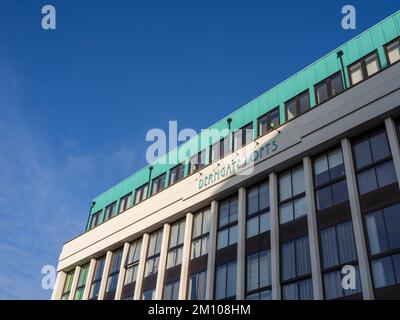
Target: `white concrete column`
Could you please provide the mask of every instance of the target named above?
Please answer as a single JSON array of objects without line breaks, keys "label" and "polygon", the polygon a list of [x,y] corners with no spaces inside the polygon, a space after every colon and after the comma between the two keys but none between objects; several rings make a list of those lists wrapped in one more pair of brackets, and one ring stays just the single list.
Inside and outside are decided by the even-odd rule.
[{"label": "white concrete column", "polygon": [[99,291],[98,300],[103,300],[104,298],[107,282],[110,268],[111,264],[112,256],[112,251],[107,251],[104,267],[102,277]]},{"label": "white concrete column", "polygon": [[62,271],[58,271],[57,275],[51,299],[54,300],[60,300],[62,295],[63,288],[66,280],[66,272]]},{"label": "white concrete column", "polygon": [[279,217],[278,194],[278,178],[276,173],[273,172],[269,174],[270,201],[271,230],[271,269],[272,291],[272,300],[280,300],[281,298],[280,276],[279,243]]},{"label": "white concrete column", "polygon": [[400,150],[398,138],[396,128],[396,124],[395,124],[393,119],[392,118],[388,118],[386,119],[385,120],[385,124],[388,138],[391,151],[394,165],[399,186],[400,188]]},{"label": "white concrete column", "polygon": [[310,249],[310,255],[312,276],[313,290],[313,295],[315,300],[323,300],[323,289],[319,249],[318,234],[316,211],[315,198],[313,178],[312,161],[310,157],[304,157],[303,160],[305,183],[306,200],[307,208],[307,216],[308,230]]},{"label": "white concrete column", "polygon": [[349,139],[345,138],[341,141],[343,154],[349,198],[354,232],[356,249],[359,263],[360,276],[363,295],[364,300],[369,300],[374,299],[373,288],[372,283],[365,236],[364,232],[357,186],[357,181],[353,164],[352,148]]},{"label": "white concrete column", "polygon": [[115,300],[120,300],[121,298],[122,291],[124,282],[125,276],[126,271],[125,264],[129,251],[130,247],[130,243],[128,242],[127,241],[124,245],[123,250],[118,280],[115,296]]},{"label": "white concrete column", "polygon": [[160,255],[159,262],[156,287],[154,299],[157,300],[161,300],[162,298],[164,283],[165,273],[169,243],[170,231],[171,227],[170,224],[166,223],[167,224],[164,224],[162,240]]},{"label": "white concrete column", "polygon": [[207,266],[206,292],[205,300],[212,300],[214,295],[214,288],[215,266],[215,260],[217,240],[218,211],[218,202],[214,200],[211,202],[210,221],[209,244],[209,248]]},{"label": "white concrete column", "polygon": [[186,216],[185,226],[184,239],[183,249],[182,256],[181,270],[179,287],[178,300],[185,300],[187,295],[188,274],[190,259],[191,242],[193,225],[193,213],[187,213]]},{"label": "white concrete column", "polygon": [[88,300],[92,283],[94,273],[96,265],[96,259],[92,258],[90,261],[86,282],[83,294],[82,300]]},{"label": "white concrete column", "polygon": [[236,292],[236,300],[243,300],[245,296],[245,254],[246,232],[246,188],[240,187],[238,191],[238,228],[237,251],[237,269]]},{"label": "white concrete column", "polygon": [[149,234],[145,233],[142,238],[140,257],[138,266],[137,277],[135,285],[134,296],[134,300],[141,300],[141,296],[143,279],[145,270],[147,254],[148,247],[149,241]]},{"label": "white concrete column", "polygon": [[81,270],[81,268],[80,266],[76,266],[74,273],[73,281],[72,282],[69,296],[68,300],[74,300],[74,298],[78,282]]}]

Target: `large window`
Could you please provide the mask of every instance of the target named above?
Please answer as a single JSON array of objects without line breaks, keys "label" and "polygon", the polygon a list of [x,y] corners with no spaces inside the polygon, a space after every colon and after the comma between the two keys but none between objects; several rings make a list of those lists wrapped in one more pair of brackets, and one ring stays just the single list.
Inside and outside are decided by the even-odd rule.
[{"label": "large window", "polygon": [[309,92],[308,90],[298,95],[285,103],[286,115],[286,120],[290,120],[296,117],[310,109],[310,105]]},{"label": "large window", "polygon": [[93,300],[97,300],[100,288],[105,261],[105,257],[101,257],[103,258],[99,258],[96,262],[93,278],[91,285],[90,296],[89,294],[89,299]]},{"label": "large window", "polygon": [[194,216],[194,222],[192,236],[191,259],[197,258],[204,255],[208,253],[208,248],[209,244],[208,244],[210,225],[210,209],[209,207],[205,209],[198,212]]},{"label": "large window", "polygon": [[295,168],[284,172],[279,175],[279,201],[280,223],[283,224],[301,217],[306,216],[305,188],[304,183],[304,174],[302,165]]},{"label": "large window", "polygon": [[215,300],[227,299],[231,300],[236,298],[236,271],[237,267],[236,265],[236,261],[221,265],[216,268],[215,285]]},{"label": "large window", "polygon": [[161,249],[161,246],[163,231],[161,228],[160,230],[155,232],[150,235],[148,253],[147,251],[147,256],[145,272],[145,277],[151,275],[156,274],[158,271],[159,258]]},{"label": "large window", "polygon": [[170,169],[169,181],[169,185],[171,185],[183,179],[184,177],[184,171],[185,167],[183,163],[181,163],[174,167],[175,168]]},{"label": "large window", "polygon": [[153,195],[161,191],[165,188],[166,177],[166,173],[165,173],[153,179],[152,186],[152,195]]},{"label": "large window", "polygon": [[380,71],[381,68],[379,58],[377,52],[375,52],[359,60],[348,67],[349,76],[351,85],[354,85],[364,80]]},{"label": "large window", "polygon": [[207,272],[205,271],[201,271],[201,272],[190,275],[189,282],[188,291],[188,295],[190,300],[204,300],[205,298],[206,288],[206,284]]},{"label": "large window", "polygon": [[344,202],[348,200],[348,194],[342,152],[340,147],[327,153],[320,155],[314,159],[314,178],[317,210],[322,210]]},{"label": "large window", "polygon": [[400,284],[400,203],[392,206],[376,211],[365,216],[367,233],[368,235],[369,249],[372,259],[371,266],[375,288],[380,288],[396,284]]},{"label": "large window", "polygon": [[280,122],[280,120],[279,107],[277,107],[267,113],[259,118],[258,119],[257,121],[258,125],[258,136],[261,136],[279,126]]},{"label": "large window", "polygon": [[[357,258],[352,225],[352,221],[348,221],[320,230],[320,246],[322,254],[322,264],[325,298],[328,299],[335,299],[361,292],[358,268],[357,263]],[[341,271],[344,265],[353,265],[356,269],[356,289],[343,289],[341,285],[342,278]]]},{"label": "large window", "polygon": [[183,219],[172,225],[171,230],[169,242],[169,249],[167,259],[167,268],[174,267],[182,263],[182,255],[184,238],[185,224],[185,220]]},{"label": "large window", "polygon": [[96,213],[92,214],[90,222],[90,229],[91,229],[95,227],[100,224],[101,214],[102,214],[102,210],[98,211]]},{"label": "large window", "polygon": [[229,145],[229,135],[210,146],[210,163],[212,163],[222,158],[229,153],[230,150]]},{"label": "large window", "polygon": [[237,241],[237,230],[238,208],[238,204],[237,195],[226,200],[220,202],[219,208],[218,225],[217,250],[236,243]]},{"label": "large window", "polygon": [[339,72],[327,78],[315,86],[316,100],[317,104],[320,104],[340,93],[343,91],[343,85],[341,72]]},{"label": "large window", "polygon": [[199,170],[205,166],[206,162],[206,151],[205,149],[192,156],[189,160],[189,174],[190,174]]},{"label": "large window", "polygon": [[253,123],[249,123],[249,124],[237,130],[233,133],[233,150],[237,150],[239,149],[253,140]]},{"label": "large window", "polygon": [[63,289],[62,293],[61,300],[68,300],[71,290],[73,278],[74,278],[75,270],[71,270],[73,271],[68,272],[66,276],[66,278]]},{"label": "large window", "polygon": [[393,64],[399,61],[400,61],[400,38],[397,38],[397,39],[389,43],[385,46],[385,51],[387,60],[389,64]]},{"label": "large window", "polygon": [[[131,283],[136,282],[139,263],[141,251],[141,246],[142,242],[141,240],[137,240],[130,245],[129,251],[126,259],[125,266],[126,272],[125,274],[124,285],[127,285]],[[133,295],[133,290],[132,293]]]},{"label": "large window", "polygon": [[282,295],[284,300],[309,300],[313,299],[312,283],[311,278],[311,268],[308,236],[306,236],[301,238],[287,242],[281,245],[281,249],[282,265],[281,269],[282,273],[281,277],[282,279]]},{"label": "large window", "polygon": [[89,263],[86,264],[81,267],[81,268],[78,280],[77,287],[75,293],[74,299],[77,300],[82,300],[85,287],[87,279],[89,267]]},{"label": "large window", "polygon": [[136,189],[135,196],[135,204],[137,204],[142,201],[146,199],[148,195],[148,183],[147,183],[142,186]]},{"label": "large window", "polygon": [[116,290],[117,286],[120,269],[123,250],[122,248],[121,248],[112,253],[111,265],[110,266],[109,273],[107,281],[106,289],[106,293],[113,292]]},{"label": "large window", "polygon": [[173,281],[166,284],[165,285],[163,295],[163,299],[166,300],[178,300],[179,286],[179,280],[175,281]]},{"label": "large window", "polygon": [[105,221],[115,216],[117,212],[116,211],[117,203],[116,201],[106,207],[105,210],[105,216],[104,221]]},{"label": "large window", "polygon": [[270,230],[270,213],[269,209],[270,205],[269,200],[269,185],[267,181],[262,183],[247,190],[247,227],[246,234],[247,238],[251,237]]},{"label": "large window", "polygon": [[271,259],[270,250],[266,250],[256,253],[247,256],[247,279],[246,292],[247,290],[246,299],[249,300],[271,300],[271,284],[272,286],[271,277]]},{"label": "large window", "polygon": [[353,145],[359,192],[362,195],[393,183],[397,181],[394,165],[392,160],[388,141],[386,133],[384,130],[380,130],[354,142],[354,147]]},{"label": "large window", "polygon": [[130,193],[126,195],[120,199],[119,208],[119,213],[120,213],[126,210],[131,206],[132,195],[131,191]]}]

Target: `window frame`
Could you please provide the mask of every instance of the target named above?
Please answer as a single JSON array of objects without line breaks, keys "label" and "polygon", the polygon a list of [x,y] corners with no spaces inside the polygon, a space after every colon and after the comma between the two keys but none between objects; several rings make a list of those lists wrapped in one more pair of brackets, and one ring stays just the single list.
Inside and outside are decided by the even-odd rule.
[{"label": "window frame", "polygon": [[[262,232],[260,232],[260,218],[262,214],[270,212],[270,206],[271,208],[269,196],[270,196],[270,190],[269,181],[268,179],[247,188],[246,191],[246,219],[245,240],[250,239],[254,237],[259,236],[265,233],[270,232],[270,229],[266,231]],[[248,195],[250,190],[254,189],[257,188],[257,194],[258,210],[252,213],[249,213],[249,202]],[[265,184],[266,184],[268,189],[268,206],[264,208],[260,209],[260,187]],[[258,233],[250,237],[248,235],[248,223],[251,219],[255,218],[258,217]],[[271,224],[270,227],[271,229]]]},{"label": "window frame", "polygon": [[[135,279],[129,282],[127,282],[127,277],[129,268],[130,269],[137,269],[139,265],[141,252],[142,248],[142,238],[140,238],[130,243],[128,253],[125,260],[124,265],[125,270],[124,281],[123,279],[124,286],[127,285],[131,284],[136,283],[137,279],[137,273]],[[128,260],[130,256],[130,252],[132,249],[134,245],[135,247],[135,251],[133,255],[133,260],[131,261]],[[136,255],[136,250],[139,250],[139,256],[137,260],[134,259]]]},{"label": "window frame", "polygon": [[[238,226],[238,207],[237,210],[237,216],[235,221],[230,221],[231,211],[231,202],[235,202],[235,199],[238,206],[238,195],[233,195],[221,201],[220,202],[218,206],[217,229],[216,250],[216,251],[223,250],[231,246],[236,245],[237,245],[238,239],[239,238],[236,238],[236,242],[230,244],[230,232],[229,232],[232,227]],[[222,226],[220,224],[220,210],[221,206],[220,204],[226,202],[230,203],[229,204],[228,223]],[[228,236],[227,241],[227,245],[220,248],[218,248],[218,237],[220,232],[224,231],[227,230]]]},{"label": "window frame", "polygon": [[[166,171],[158,176],[152,179],[151,189],[151,194],[152,196],[164,190],[166,186]],[[155,186],[156,184],[157,188],[155,190]]]},{"label": "window frame", "polygon": [[397,37],[387,43],[383,46],[386,60],[387,64],[388,68],[389,67],[396,64],[400,62],[400,59],[393,63],[390,63],[388,51],[388,49],[387,47],[398,41],[400,46],[400,37]]},{"label": "window frame", "polygon": [[[379,55],[377,50],[374,50],[356,61],[355,61],[347,66],[347,71],[350,84],[351,88],[352,87],[363,82],[373,76],[381,72],[382,68]],[[372,75],[368,75],[368,72],[366,66],[366,59],[374,55],[378,56],[377,57],[378,65],[378,71]],[[362,76],[363,76],[362,80],[354,84],[353,83],[351,75],[350,69],[358,63],[362,64],[361,65]]]},{"label": "window frame", "polygon": [[[105,207],[104,216],[103,222],[105,222],[109,220],[118,215],[117,206],[117,201],[115,201]],[[109,208],[113,208],[113,212],[111,211],[109,211],[111,213],[108,213],[108,210]]]},{"label": "window frame", "polygon": [[[194,155],[189,158],[188,163],[188,175],[192,174],[202,169],[206,166],[206,150],[208,149],[203,149]],[[204,155],[204,159],[203,157]],[[194,163],[193,161],[194,159]]]},{"label": "window frame", "polygon": [[[134,205],[138,204],[143,201],[147,199],[149,191],[148,192],[149,187],[149,183],[147,181],[146,183],[135,189],[135,192]],[[138,196],[139,194],[139,198]]]},{"label": "window frame", "polygon": [[[120,198],[119,203],[118,213],[121,213],[127,210],[132,206],[131,201],[132,203],[132,192],[129,192],[124,196]],[[125,205],[121,206],[123,200],[124,200],[123,204]],[[128,199],[129,201],[126,200]]]},{"label": "window frame", "polygon": [[[106,256],[99,257],[101,258],[96,259],[96,262],[92,279],[91,279],[89,296],[89,300],[97,300],[99,295],[99,291],[101,283],[103,276],[105,264]],[[97,292],[95,296],[92,295],[96,284],[100,285],[99,286]],[[99,273],[98,278],[96,277],[97,269],[100,264],[101,271]]]},{"label": "window frame", "polygon": [[[101,209],[91,215],[90,222],[89,230],[94,228],[101,224],[101,218],[103,211],[103,209]],[[94,225],[92,221],[96,221]],[[94,218],[98,218],[95,220],[94,219]]]},{"label": "window frame", "polygon": [[[107,278],[105,290],[105,294],[111,293],[117,289],[117,285],[120,272],[122,264],[123,247],[122,247],[113,251],[110,263],[110,269],[109,267]],[[114,278],[115,276],[116,278],[115,288],[110,288],[111,282]],[[113,259],[119,259],[115,262],[117,263],[117,268],[116,270],[112,270],[113,264],[115,260]],[[117,258],[118,256],[119,254],[119,258]]]},{"label": "window frame", "polygon": [[[168,186],[171,186],[177,183],[182,180],[185,176],[185,163],[183,162],[180,163],[170,169],[169,171]],[[171,181],[172,179],[172,173],[175,172],[175,181]],[[179,173],[182,172],[182,176],[179,176]]]},{"label": "window frame", "polygon": [[[344,92],[346,90],[344,84],[342,71],[340,70],[336,72],[327,77],[321,81],[314,85],[314,90],[316,106],[320,105],[328,101]],[[332,79],[334,79],[334,78],[339,75],[340,75],[342,87],[342,91],[334,95],[332,95]],[[327,87],[328,95],[327,99],[323,101],[318,101],[318,96],[317,91],[318,93],[318,88],[325,83],[326,83]]]},{"label": "window frame", "polygon": [[[193,224],[191,240],[190,249],[190,257],[189,259],[190,261],[204,256],[209,253],[209,240],[210,228],[211,208],[207,207],[203,209],[196,212],[193,217]],[[199,216],[197,215],[201,215],[201,229],[202,229],[200,234],[195,236],[195,226],[196,216]],[[200,255],[195,257],[194,255],[193,257],[193,243],[199,241],[200,241]],[[202,250],[203,243],[202,239],[204,239],[207,238],[207,253],[205,254],[201,254]],[[208,231],[204,232],[203,228],[204,226],[204,215],[207,214],[208,216]]]},{"label": "window frame", "polygon": [[[270,110],[264,114],[257,118],[257,138],[261,137],[274,130],[279,127],[281,123],[280,120],[280,110],[279,106],[276,107]],[[273,124],[271,121],[271,116],[274,112],[278,112],[278,124],[273,126],[271,125]],[[262,133],[261,131],[262,125],[261,121],[265,118],[267,123],[267,128],[266,132]]]},{"label": "window frame", "polygon": [[[169,254],[173,252],[178,252],[179,248],[183,251],[184,240],[184,236],[186,225],[186,219],[182,218],[171,225],[171,230],[168,243],[168,247],[166,263],[166,270],[176,267],[180,266],[182,264],[182,260],[178,265],[177,262],[177,255],[173,255],[174,260],[173,264],[169,267]],[[177,238],[179,242],[179,240],[181,231],[182,233],[182,242],[180,243],[178,242],[178,243],[172,246],[171,245],[172,228],[177,225],[178,230],[177,231]]]},{"label": "window frame", "polygon": [[[149,241],[145,263],[144,274],[143,278],[145,278],[153,276],[157,274],[158,274],[159,268],[159,260],[161,252],[161,248],[163,235],[163,228],[161,228],[157,230],[150,234]],[[157,237],[156,239],[155,248],[159,247],[158,246],[158,241],[160,241],[161,242],[160,247],[160,251],[149,255],[150,244],[151,238],[155,233]],[[155,272],[151,272],[147,273],[147,263],[151,260],[156,260],[158,257],[157,267],[157,271]],[[154,262],[153,264],[153,271],[154,269]]]},{"label": "window frame", "polygon": [[[294,119],[305,113],[311,109],[311,102],[310,98],[309,89],[307,89],[302,92],[298,94],[292,98],[288,100],[284,103],[285,109],[285,118],[286,122]],[[289,119],[288,116],[288,105],[293,101],[295,102],[296,108],[296,114],[293,118]],[[306,110],[302,112],[301,113],[301,108],[300,101],[301,97],[305,95],[309,96],[308,97],[308,106]]]},{"label": "window frame", "polygon": [[[232,132],[232,142],[233,140],[232,146],[232,150],[235,151],[239,150],[240,149],[253,141],[254,141],[254,130],[253,121],[250,122],[238,129]],[[238,147],[236,149],[235,146],[235,139],[236,133],[238,136],[240,132],[240,143]],[[249,141],[246,144],[246,130],[249,130],[250,132],[250,125],[251,127],[251,131],[252,133]]]},{"label": "window frame", "polygon": [[[246,260],[245,261],[245,284],[244,288],[245,292],[245,297],[247,300],[247,297],[258,293],[259,297],[261,293],[267,291],[271,291],[272,293],[272,282],[271,265],[272,267],[271,258],[272,260],[271,254],[271,250],[270,248],[264,249],[266,248],[262,248],[262,249],[255,252],[250,252],[245,255]],[[253,256],[257,254],[258,276],[258,288],[250,290],[248,290],[248,285],[249,263],[249,257]],[[269,284],[265,286],[261,286],[260,281],[260,269],[261,271],[260,264],[260,254],[264,253],[265,252],[268,256],[268,253],[270,258],[268,262],[268,258],[266,262],[270,264],[268,267],[270,271],[269,277],[270,279],[270,284]]]}]

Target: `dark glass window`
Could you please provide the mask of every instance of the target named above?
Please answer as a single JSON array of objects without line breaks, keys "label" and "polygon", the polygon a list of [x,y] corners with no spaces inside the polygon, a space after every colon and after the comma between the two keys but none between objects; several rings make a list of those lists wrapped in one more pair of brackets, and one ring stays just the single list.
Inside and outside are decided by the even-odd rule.
[{"label": "dark glass window", "polygon": [[246,233],[247,239],[251,237],[270,230],[269,191],[269,186],[268,182],[264,182],[247,190],[247,228]]},{"label": "dark glass window", "polygon": [[82,300],[85,287],[87,279],[89,267],[89,263],[86,264],[81,267],[81,269],[79,275],[77,286],[75,293],[74,300]]},{"label": "dark glass window", "polygon": [[206,151],[205,149],[191,157],[189,161],[189,174],[197,171],[201,169],[205,166],[206,162]]},{"label": "dark glass window", "polygon": [[170,268],[182,264],[182,255],[184,238],[185,222],[185,218],[176,223],[171,226],[171,229],[169,243],[169,249],[167,259],[167,268]]},{"label": "dark glass window", "polygon": [[385,45],[385,52],[387,60],[390,65],[400,61],[400,38],[398,38],[393,41]]},{"label": "dark glass window", "polygon": [[171,185],[183,179],[184,177],[184,169],[185,167],[183,163],[182,163],[180,164],[179,164],[170,170],[169,183],[169,185]]},{"label": "dark glass window", "polygon": [[73,271],[68,272],[66,276],[66,278],[63,289],[62,293],[61,300],[68,300],[71,290],[73,280],[75,272],[75,270],[71,270]]},{"label": "dark glass window", "polygon": [[116,209],[117,203],[116,201],[106,207],[105,210],[105,216],[104,221],[106,221],[111,218],[115,216],[116,214]]},{"label": "dark glass window", "polygon": [[221,249],[237,242],[237,230],[238,208],[238,204],[237,195],[226,200],[220,202],[219,208],[218,223],[217,249]]},{"label": "dark glass window", "polygon": [[259,118],[258,117],[257,123],[258,121],[258,136],[261,136],[279,126],[280,122],[279,107],[277,107]]},{"label": "dark glass window", "polygon": [[210,146],[210,163],[212,163],[222,158],[229,153],[229,135],[219,141]]},{"label": "dark glass window", "polygon": [[154,300],[155,294],[155,288],[153,288],[143,291],[142,296],[142,300]]},{"label": "dark glass window", "polygon": [[91,285],[91,291],[90,289],[89,299],[92,300],[97,300],[98,298],[99,291],[103,273],[105,261],[105,257],[99,258],[96,262],[93,278]]},{"label": "dark glass window", "polygon": [[161,246],[163,231],[161,228],[160,230],[155,232],[150,235],[149,244],[147,255],[146,265],[145,270],[145,277],[151,275],[156,274],[158,271],[159,259],[161,248]]},{"label": "dark glass window", "polygon": [[247,272],[246,299],[251,300],[267,300],[271,299],[271,287],[272,283],[271,278],[271,259],[270,250],[265,250],[247,256]]},{"label": "dark glass window", "polygon": [[166,284],[165,285],[163,295],[163,299],[166,300],[178,300],[179,286],[179,280],[177,281],[170,282]]},{"label": "dark glass window", "polygon": [[148,183],[147,183],[142,186],[136,189],[135,196],[135,204],[137,204],[142,201],[146,199],[147,199],[148,193]]},{"label": "dark glass window", "polygon": [[233,150],[237,150],[239,149],[253,140],[253,123],[249,123],[249,124],[237,130],[233,133]]},{"label": "dark glass window", "polygon": [[90,229],[91,229],[95,227],[100,224],[101,214],[102,214],[102,210],[98,211],[91,216]]},{"label": "dark glass window", "polygon": [[286,111],[286,120],[290,120],[298,116],[311,108],[310,107],[309,91],[308,90],[298,95],[285,103]]},{"label": "dark glass window", "polygon": [[375,74],[380,71],[381,68],[378,54],[375,52],[359,60],[348,67],[349,79],[352,86]]},{"label": "dark glass window", "polygon": [[319,83],[319,84],[315,85],[316,99],[317,104],[320,104],[340,93],[343,91],[343,85],[341,72],[338,72]]},{"label": "dark glass window", "polygon": [[120,213],[126,210],[131,206],[132,195],[131,191],[130,193],[121,198],[119,204],[119,213]]},{"label": "dark glass window", "polygon": [[225,299],[230,300],[235,299],[236,295],[236,278],[237,274],[236,269],[236,261],[235,261],[216,267],[215,286],[215,299],[218,300]]},{"label": "dark glass window", "polygon": [[121,248],[114,252],[113,251],[111,262],[106,288],[106,293],[116,290],[117,286],[120,269],[122,256],[123,249]]},{"label": "dark glass window", "polygon": [[166,178],[166,173],[165,173],[153,179],[152,186],[152,195],[153,195],[161,191],[165,188]]},{"label": "dark glass window", "polygon": [[140,257],[142,240],[141,239],[136,241],[131,244],[130,245],[129,251],[126,259],[125,266],[126,271],[125,274],[124,285],[125,285],[136,282],[139,263]]},{"label": "dark glass window", "polygon": [[375,288],[380,288],[389,286],[397,284],[400,284],[400,254],[394,254],[396,255],[386,256],[382,258],[371,261],[371,266]]},{"label": "dark glass window", "polygon": [[207,272],[205,271],[201,271],[201,272],[190,275],[189,282],[188,291],[190,300],[204,300],[205,298],[206,288],[206,284]]},{"label": "dark glass window", "polygon": [[361,292],[361,286],[359,269],[357,265],[353,267],[355,267],[356,283],[355,289],[343,289],[342,284],[342,279],[343,275],[341,274],[341,270],[338,270],[330,272],[326,272],[323,277],[324,285],[324,292],[326,300],[331,300],[341,298],[347,296],[353,295]]},{"label": "dark glass window", "polygon": [[198,212],[194,215],[194,222],[192,234],[191,257],[191,259],[197,258],[206,254],[208,254],[208,249],[209,245],[208,242],[209,238],[210,222],[210,209],[209,207],[205,209]]}]

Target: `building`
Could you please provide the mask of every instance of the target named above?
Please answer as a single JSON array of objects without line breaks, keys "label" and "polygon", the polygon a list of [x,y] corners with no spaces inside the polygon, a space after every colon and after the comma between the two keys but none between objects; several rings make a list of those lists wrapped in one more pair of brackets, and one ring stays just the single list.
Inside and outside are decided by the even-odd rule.
[{"label": "building", "polygon": [[[207,148],[194,152],[181,164],[163,164],[162,159],[142,169],[93,200],[85,232],[64,244],[59,260],[57,277],[52,299],[369,299],[400,298],[400,63],[400,10],[215,124],[212,128],[229,129],[229,135],[211,138]],[[342,270],[345,265],[354,266],[356,288],[345,289],[341,286]],[[251,174],[240,174],[239,154],[247,154],[255,162]],[[167,154],[173,158],[187,143]]]}]

